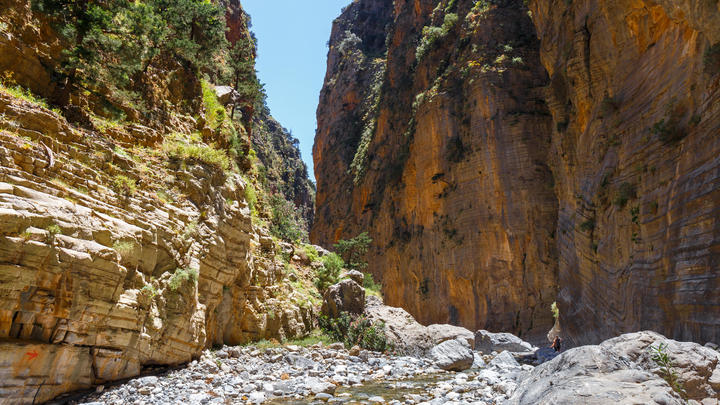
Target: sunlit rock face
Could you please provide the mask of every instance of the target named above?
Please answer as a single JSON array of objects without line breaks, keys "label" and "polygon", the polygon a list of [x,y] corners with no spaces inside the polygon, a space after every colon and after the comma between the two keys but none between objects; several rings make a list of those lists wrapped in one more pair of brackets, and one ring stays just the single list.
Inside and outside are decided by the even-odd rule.
[{"label": "sunlit rock face", "polygon": [[369,270],[382,279],[388,303],[405,308],[423,323],[450,322],[473,328],[512,331],[522,336],[552,327],[549,304],[558,299],[564,336],[570,344],[596,343],[622,332],[651,329],[680,340],[720,341],[720,287],[717,171],[720,139],[720,9],[713,2],[531,1],[527,10],[521,2],[419,1],[360,1],[352,3],[336,21],[330,42],[328,70],[320,101],[314,156],[318,180],[317,219],[311,235],[314,241],[328,245],[367,230],[373,239]]},{"label": "sunlit rock face", "polygon": [[[553,325],[549,307],[555,298],[557,266],[555,236],[557,205],[549,163],[552,119],[541,92],[549,80],[540,62],[534,27],[522,2],[511,1],[487,8],[475,7],[473,1],[458,1],[452,6],[434,1],[361,1],[351,4],[333,26],[325,87],[321,93],[314,157],[318,183],[317,211],[311,239],[324,245],[368,230],[373,240],[369,270],[382,280],[387,303],[405,308],[422,323],[454,323],[473,329],[507,330],[522,335],[545,332]],[[450,26],[454,14],[459,19],[433,42],[418,61],[416,48],[425,26]]]}]

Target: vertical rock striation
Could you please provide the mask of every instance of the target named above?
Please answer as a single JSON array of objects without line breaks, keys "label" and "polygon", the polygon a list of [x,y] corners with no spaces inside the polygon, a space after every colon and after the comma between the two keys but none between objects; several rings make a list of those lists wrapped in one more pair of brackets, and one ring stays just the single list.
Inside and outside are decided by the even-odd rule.
[{"label": "vertical rock striation", "polygon": [[[651,329],[680,340],[717,341],[720,337],[718,186],[720,134],[720,7],[716,1],[612,1],[608,2],[532,0],[527,8],[515,1],[420,1],[353,2],[334,24],[325,85],[320,101],[314,158],[318,184],[318,219],[312,231],[313,240],[326,244],[369,230],[374,241],[369,268],[383,280],[388,302],[406,308],[422,322],[451,322],[470,327],[513,331],[520,334],[549,326],[548,304],[557,296],[563,329],[572,344],[594,343],[623,332]],[[385,46],[375,39],[384,27]]]},{"label": "vertical rock striation", "polygon": [[716,2],[692,1],[557,1],[535,0],[529,3],[541,43],[541,59],[551,78],[546,97],[555,122],[551,158],[558,197],[559,302],[563,327],[575,343],[595,343],[620,332],[652,329],[679,340],[710,341],[720,340],[720,229],[718,219],[720,188],[717,178],[720,171],[720,69],[716,63],[720,49],[714,54],[709,48],[720,41],[720,5]]},{"label": "vertical rock striation", "polygon": [[[541,95],[548,79],[539,62],[538,44],[527,10],[520,1],[505,1],[486,7],[471,1],[443,2],[428,1],[360,1],[352,3],[334,23],[328,60],[328,70],[318,109],[318,129],[314,150],[318,187],[316,221],[311,232],[312,241],[327,244],[368,230],[374,240],[369,257],[370,270],[382,280],[388,305],[403,306],[422,323],[453,323],[476,329],[509,330],[521,335],[545,332],[553,325],[549,308],[556,294],[555,232],[557,205],[547,158],[550,150],[551,118]],[[426,43],[422,52],[416,49],[418,42]]]}]

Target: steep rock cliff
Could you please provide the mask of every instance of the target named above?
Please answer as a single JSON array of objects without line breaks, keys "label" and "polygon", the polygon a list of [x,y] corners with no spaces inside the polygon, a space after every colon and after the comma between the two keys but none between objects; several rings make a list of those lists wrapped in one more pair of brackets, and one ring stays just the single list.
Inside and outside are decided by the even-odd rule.
[{"label": "steep rock cliff", "polygon": [[541,58],[552,80],[546,94],[553,117],[552,165],[558,197],[559,304],[564,331],[577,343],[595,343],[620,332],[652,329],[679,340],[714,341],[720,339],[720,267],[720,231],[718,226],[720,151],[720,73],[717,63],[720,34],[720,3],[697,1],[574,1],[570,2],[536,0],[529,3],[541,42]]},{"label": "steep rock cliff", "polygon": [[320,100],[314,156],[318,186],[316,219],[310,239],[326,245],[368,230],[373,240],[368,267],[382,282],[387,303],[404,307],[422,323],[451,323],[478,329],[509,330],[521,335],[545,333],[553,324],[549,308],[556,295],[555,231],[557,204],[547,160],[550,148],[551,118],[540,92],[548,79],[539,61],[538,45],[527,10],[520,1],[504,1],[492,6],[469,1],[354,1],[334,23],[330,44],[328,71]]},{"label": "steep rock cliff", "polygon": [[[324,245],[368,230],[374,240],[369,269],[382,279],[389,303],[405,307],[423,322],[454,322],[469,327],[510,330],[519,334],[546,326],[549,314],[546,305],[557,297],[564,337],[574,344],[595,343],[623,332],[652,329],[679,340],[711,341],[720,339],[717,200],[718,147],[720,140],[720,6],[718,2],[687,1],[529,1],[529,11],[517,1],[373,1],[352,3],[334,24],[325,85],[320,100],[314,157],[318,186],[316,223],[310,236]],[[385,45],[375,38],[385,33]]]},{"label": "steep rock cliff", "polygon": [[[218,344],[240,344],[259,339],[281,339],[304,335],[316,325],[310,265],[295,255],[293,245],[276,243],[265,228],[252,217],[248,201],[257,185],[258,169],[248,157],[253,121],[252,101],[245,99],[235,122],[216,99],[211,83],[201,83],[197,73],[159,59],[147,72],[147,115],[129,108],[123,120],[111,121],[99,106],[112,106],[114,93],[73,93],[70,108],[91,120],[73,124],[64,116],[69,110],[52,109],[38,96],[53,97],[53,74],[61,46],[50,25],[23,0],[2,0],[3,12],[0,16],[0,67],[0,245],[0,403],[39,403],[66,392],[138,375],[145,366],[182,364],[198,356],[204,348]],[[250,38],[244,13],[236,0],[228,4],[228,39]]]},{"label": "steep rock cliff", "polygon": [[315,186],[308,176],[307,168],[301,157],[299,149],[299,140],[271,116],[267,110],[262,110],[256,116],[251,137],[251,144],[262,166],[257,166],[262,178],[260,180],[268,191],[272,193],[279,193],[288,201],[292,202],[308,227],[313,223],[315,203]]}]

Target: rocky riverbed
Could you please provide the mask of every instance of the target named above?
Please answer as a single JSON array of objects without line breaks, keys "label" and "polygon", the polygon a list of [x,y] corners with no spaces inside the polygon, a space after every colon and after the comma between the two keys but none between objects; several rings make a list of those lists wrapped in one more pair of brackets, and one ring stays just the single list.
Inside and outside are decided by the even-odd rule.
[{"label": "rocky riverbed", "polygon": [[297,404],[321,401],[337,403],[467,403],[490,404],[503,402],[514,390],[520,377],[528,373],[534,367],[518,364],[506,351],[500,355],[476,356],[473,366],[462,372],[449,372],[436,367],[432,359],[409,356],[395,356],[355,349],[349,351],[337,344],[328,346],[316,345],[306,348],[292,345],[274,348],[240,347],[225,347],[216,351],[205,351],[201,359],[192,362],[185,368],[171,371],[163,375],[141,377],[87,396],[72,403],[93,404],[164,404],[170,403],[211,404],[250,403]]},{"label": "rocky riverbed", "polygon": [[[391,355],[354,348],[347,350],[341,344],[261,348],[257,346],[231,347],[205,351],[202,356],[185,367],[157,375],[140,377],[115,386],[99,387],[97,392],[60,403],[93,405],[108,404],[305,404],[310,403],[381,404],[578,404],[665,404],[718,405],[720,401],[720,354],[714,344],[704,347],[695,343],[673,341],[653,332],[639,332],[622,335],[599,344],[573,348],[538,366],[518,363],[528,360],[528,353],[493,350],[488,355],[476,350],[472,355],[475,360],[462,371],[446,371],[439,367],[449,368],[446,358],[430,350],[427,356]],[[658,346],[671,360],[667,367],[657,363],[654,355]],[[489,350],[508,346],[507,336],[489,335],[498,346],[490,346]],[[451,339],[437,345],[454,346],[461,352],[461,339]],[[668,366],[673,378],[665,373]],[[483,338],[483,344],[488,345],[488,338]]]}]

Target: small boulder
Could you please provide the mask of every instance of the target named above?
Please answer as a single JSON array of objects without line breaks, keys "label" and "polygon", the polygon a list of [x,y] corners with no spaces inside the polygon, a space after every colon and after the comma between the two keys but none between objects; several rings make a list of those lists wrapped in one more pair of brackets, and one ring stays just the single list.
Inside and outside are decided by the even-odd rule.
[{"label": "small boulder", "polygon": [[475,335],[475,350],[488,354],[494,351],[499,352],[503,351],[516,352],[530,352],[534,350],[532,345],[509,333],[494,333],[484,330],[478,330]]},{"label": "small boulder", "polygon": [[468,343],[465,339],[459,338],[460,339],[449,340],[441,343],[432,348],[429,353],[430,358],[434,361],[435,365],[439,368],[450,371],[462,371],[472,367],[474,360],[474,354]]},{"label": "small boulder", "polygon": [[362,286],[364,282],[364,278],[365,278],[364,274],[356,270],[349,270],[344,276],[354,281],[358,284]]},{"label": "small boulder", "polygon": [[223,105],[227,105],[231,103],[236,103],[240,101],[242,97],[240,95],[235,89],[229,86],[215,86],[215,92],[219,102]]},{"label": "small boulder", "polygon": [[494,366],[502,369],[510,367],[519,367],[519,364],[511,354],[507,351],[503,351],[499,354],[489,362],[489,366]]},{"label": "small boulder", "polygon": [[322,393],[334,395],[336,388],[334,384],[314,378],[313,380],[307,383],[307,387],[312,393],[316,395]]},{"label": "small boulder", "polygon": [[365,289],[359,284],[351,279],[347,279],[329,287],[325,293],[321,310],[322,314],[331,318],[335,318],[339,316],[341,312],[347,312],[353,314],[362,314],[365,308]]}]

